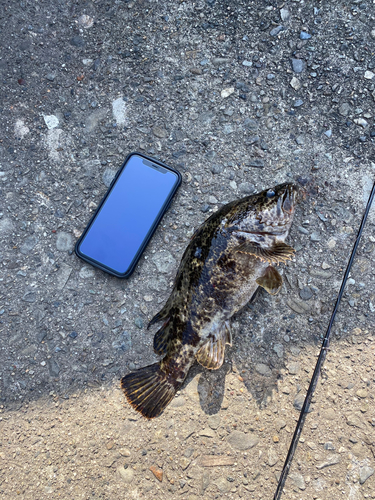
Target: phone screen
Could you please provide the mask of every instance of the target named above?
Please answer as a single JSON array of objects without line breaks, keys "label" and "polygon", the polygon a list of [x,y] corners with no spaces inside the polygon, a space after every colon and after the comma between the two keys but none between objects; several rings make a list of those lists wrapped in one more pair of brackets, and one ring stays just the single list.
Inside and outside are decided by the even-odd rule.
[{"label": "phone screen", "polygon": [[131,265],[171,193],[179,182],[178,174],[138,155],[132,155],[127,162],[79,245],[79,251],[82,256],[103,265],[119,274],[125,274]]}]

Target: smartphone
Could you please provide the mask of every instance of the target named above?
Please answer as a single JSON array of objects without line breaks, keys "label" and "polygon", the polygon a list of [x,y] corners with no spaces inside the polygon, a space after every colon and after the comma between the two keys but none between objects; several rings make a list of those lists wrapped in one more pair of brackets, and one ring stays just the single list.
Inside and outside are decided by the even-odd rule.
[{"label": "smartphone", "polygon": [[142,253],[146,247],[173,198],[182,180],[180,173],[159,161],[137,152],[129,154],[121,168],[116,175],[102,201],[75,246],[76,255],[85,261],[100,269],[120,278],[126,278],[131,275]]}]

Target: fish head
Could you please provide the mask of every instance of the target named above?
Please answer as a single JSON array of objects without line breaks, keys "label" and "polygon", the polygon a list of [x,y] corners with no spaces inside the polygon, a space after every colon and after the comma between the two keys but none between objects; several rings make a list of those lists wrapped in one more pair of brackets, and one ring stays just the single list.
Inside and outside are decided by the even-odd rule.
[{"label": "fish head", "polygon": [[300,188],[293,184],[289,183],[285,183],[263,191],[257,194],[243,200],[242,206],[238,206],[237,219],[235,223],[237,230],[247,233],[258,233],[282,238],[287,236],[293,219],[296,205],[300,199],[301,195]]}]

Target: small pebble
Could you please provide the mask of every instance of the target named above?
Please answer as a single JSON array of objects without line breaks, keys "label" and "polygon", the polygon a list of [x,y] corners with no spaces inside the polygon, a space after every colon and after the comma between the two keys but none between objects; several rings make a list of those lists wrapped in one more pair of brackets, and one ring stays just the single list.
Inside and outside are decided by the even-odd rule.
[{"label": "small pebble", "polygon": [[304,289],[300,290],[299,294],[301,298],[301,299],[305,300],[309,300],[313,295],[310,288],[308,287],[304,287],[302,288]]},{"label": "small pebble", "polygon": [[237,450],[242,451],[250,449],[257,445],[259,442],[259,438],[251,433],[247,434],[240,431],[232,431],[227,438],[227,440],[231,447]]},{"label": "small pebble", "polygon": [[294,375],[298,374],[300,370],[300,364],[297,362],[292,362],[287,366],[289,373],[289,374]]},{"label": "small pebble", "polygon": [[144,324],[143,325],[143,321],[141,317],[137,317],[134,321],[134,324],[140,329],[142,329]]},{"label": "small pebble", "polygon": [[361,485],[365,483],[368,478],[370,477],[374,474],[374,470],[373,468],[366,465],[363,466],[359,468],[359,481]]},{"label": "small pebble", "polygon": [[304,102],[302,99],[298,99],[294,101],[293,106],[293,107],[297,107],[295,108],[302,106]]},{"label": "small pebble", "polygon": [[316,242],[320,241],[321,239],[320,235],[318,235],[320,234],[314,231],[311,235],[310,237],[311,241]]},{"label": "small pebble", "polygon": [[221,92],[221,96],[222,98],[226,98],[230,96],[230,95],[234,93],[235,90],[232,86],[231,88],[227,88],[222,90]]},{"label": "small pebble", "polygon": [[150,469],[151,473],[152,472],[159,482],[162,482],[163,480],[163,470],[160,469],[155,466],[151,466]]},{"label": "small pebble", "polygon": [[271,30],[270,33],[271,36],[277,36],[280,32],[284,30],[284,27],[281,25],[280,25],[276,27]]},{"label": "small pebble", "polygon": [[280,11],[280,16],[282,21],[285,22],[289,21],[290,19],[290,11],[286,8],[281,8]]},{"label": "small pebble", "polygon": [[294,76],[290,82],[291,87],[295,90],[298,91],[301,86],[301,84],[298,78],[295,77]]},{"label": "small pebble", "polygon": [[292,59],[292,68],[295,73],[302,73],[302,72],[304,68],[304,61],[300,59]]}]

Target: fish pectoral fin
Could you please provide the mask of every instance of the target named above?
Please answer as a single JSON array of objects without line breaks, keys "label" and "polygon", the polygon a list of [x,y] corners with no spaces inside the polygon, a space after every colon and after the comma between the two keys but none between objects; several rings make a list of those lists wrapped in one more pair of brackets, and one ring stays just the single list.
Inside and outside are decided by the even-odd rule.
[{"label": "fish pectoral fin", "polygon": [[240,245],[236,249],[237,252],[251,254],[263,260],[271,263],[275,263],[284,262],[292,258],[294,254],[295,250],[290,246],[283,242],[277,242],[271,247],[263,247],[259,244],[250,241],[246,241]]},{"label": "fish pectoral fin", "polygon": [[277,269],[271,266],[268,266],[264,274],[260,277],[256,279],[256,283],[260,286],[264,288],[266,291],[272,295],[276,295],[280,290],[282,286],[283,281],[281,276]]},{"label": "fish pectoral fin", "polygon": [[169,322],[169,317],[161,328],[157,331],[154,337],[153,345],[154,351],[157,355],[165,355],[167,352],[168,345],[170,341],[173,330]]},{"label": "fish pectoral fin", "polygon": [[232,345],[232,340],[231,331],[228,322],[225,322],[217,333],[216,333],[205,342],[196,354],[196,358],[199,364],[208,369],[215,370],[220,368],[223,364],[225,352],[225,345],[227,344]]}]

